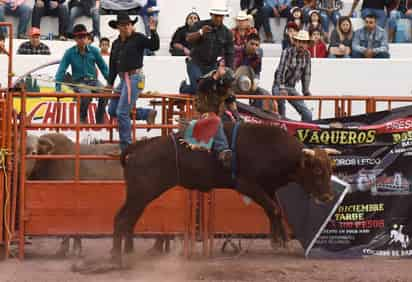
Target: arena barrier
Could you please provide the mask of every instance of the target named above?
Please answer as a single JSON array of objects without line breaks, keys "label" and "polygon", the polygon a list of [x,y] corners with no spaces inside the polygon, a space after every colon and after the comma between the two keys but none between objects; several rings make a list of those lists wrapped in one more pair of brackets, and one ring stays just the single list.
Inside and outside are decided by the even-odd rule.
[{"label": "arena barrier", "polygon": [[[124,198],[124,181],[93,181],[81,180],[79,176],[80,160],[110,160],[114,157],[98,155],[80,155],[80,132],[85,129],[104,129],[109,131],[109,142],[113,142],[113,132],[117,125],[113,122],[101,125],[78,123],[80,116],[80,97],[98,97],[115,98],[119,95],[99,94],[26,93],[23,88],[21,93],[13,93],[13,97],[20,97],[21,105],[20,119],[19,124],[21,161],[19,198],[15,195],[13,200],[18,202],[19,211],[18,218],[19,257],[24,258],[24,236],[64,236],[77,235],[83,237],[95,237],[110,236],[113,232],[113,218]],[[184,237],[184,252],[187,257],[191,251],[189,241],[194,241],[194,210],[196,194],[187,191],[180,187],[175,187],[152,203],[145,211],[135,230],[136,236],[149,237],[164,237],[180,236]],[[26,135],[30,130],[47,130],[52,131],[60,131],[69,130],[75,133],[76,155],[25,155]],[[74,123],[59,124],[59,119],[55,123],[41,124],[33,123],[26,110],[27,97],[42,97],[57,98],[54,109],[61,112],[64,108],[60,99],[69,98],[76,98],[76,117]],[[49,159],[74,160],[75,164],[74,179],[65,181],[30,181],[25,179],[26,161],[40,159]],[[188,108],[184,116],[189,119],[191,112],[188,98],[182,95],[155,95],[145,97],[160,99],[162,107],[162,124],[146,125],[137,124],[135,119],[136,113],[133,113],[133,140],[137,140],[136,129],[149,128],[157,128],[162,130],[162,134],[168,134],[172,128],[177,128],[172,123],[173,112],[172,101],[178,99],[182,107]]]},{"label": "arena barrier", "polygon": [[[15,133],[14,142],[20,141],[20,170],[19,175],[20,187],[18,195],[14,192],[11,199],[12,207],[18,207],[18,213],[11,211],[11,233],[19,243],[19,257],[24,258],[24,236],[54,236],[77,235],[85,237],[94,237],[111,236],[113,217],[124,196],[123,181],[87,181],[79,179],[79,167],[81,159],[97,159],[108,160],[112,157],[93,155],[79,155],[80,133],[82,129],[107,129],[110,133],[109,142],[113,142],[113,133],[116,127],[114,123],[101,125],[72,123],[66,124],[53,123],[44,125],[32,123],[26,111],[26,101],[28,97],[57,97],[56,105],[61,105],[60,98],[76,98],[76,121],[79,120],[80,97],[117,97],[109,94],[82,94],[30,93],[23,90],[8,96],[21,97],[21,111],[13,124],[19,127],[19,139]],[[188,192],[180,187],[175,187],[150,205],[137,225],[135,231],[138,236],[162,237],[179,235],[184,237],[184,253],[188,256],[193,252],[196,238],[199,234],[203,240],[203,255],[210,255],[213,248],[213,237],[218,236],[267,236],[269,229],[267,219],[260,208],[248,199],[234,192],[226,190],[215,190],[209,193]],[[76,155],[25,156],[26,132],[35,129],[46,129],[54,131],[70,130],[75,132]],[[385,104],[389,110],[394,102],[411,102],[412,99],[401,97],[311,96],[313,97],[288,97],[288,99],[318,100],[317,116],[321,117],[326,103],[332,103],[335,116],[350,116],[353,103],[363,103],[366,114]],[[136,129],[149,128],[160,128],[163,134],[169,134],[176,126],[173,121],[176,115],[187,118],[192,117],[192,102],[189,96],[172,94],[154,94],[150,95],[142,95],[141,98],[160,99],[162,118],[162,124],[148,126],[139,124],[133,118],[133,139],[136,140]],[[70,159],[75,160],[75,178],[71,181],[27,181],[24,175],[26,160],[46,158]],[[285,97],[252,96],[238,95],[238,99],[280,99]],[[200,205],[201,221],[196,221],[196,211]],[[60,111],[63,107],[57,106],[56,111]],[[17,174],[17,167],[13,174]]]}]

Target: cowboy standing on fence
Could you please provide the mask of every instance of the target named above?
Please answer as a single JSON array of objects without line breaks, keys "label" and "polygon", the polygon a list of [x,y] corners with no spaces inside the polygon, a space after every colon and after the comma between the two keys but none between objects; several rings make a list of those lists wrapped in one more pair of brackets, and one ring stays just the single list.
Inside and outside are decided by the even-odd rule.
[{"label": "cowboy standing on fence", "polygon": [[[300,95],[295,88],[298,81],[300,80],[302,84],[302,91],[304,96],[311,96],[309,88],[311,77],[311,57],[309,51],[307,50],[310,40],[308,32],[301,30],[294,37],[294,46],[287,48],[282,52],[278,67],[275,73],[275,77],[272,90],[272,94],[275,96],[298,96]],[[289,102],[298,112],[300,114],[303,121],[312,121],[312,113],[302,100],[289,100]],[[285,117],[285,113],[286,109],[284,100],[278,100],[278,111],[281,116]]]},{"label": "cowboy standing on fence", "polygon": [[160,41],[159,36],[156,31],[156,22],[152,17],[149,22],[149,26],[151,34],[149,38],[142,34],[134,31],[134,25],[137,21],[137,17],[134,21],[125,13],[119,13],[116,20],[109,21],[109,26],[119,30],[119,37],[113,43],[110,58],[110,72],[107,86],[111,89],[118,74],[121,80],[120,85],[120,95],[119,99],[111,99],[109,107],[109,113],[112,117],[117,115],[120,143],[120,147],[122,151],[132,142],[131,133],[130,112],[135,105],[139,93],[143,90],[145,79],[142,69],[143,65],[144,50],[147,49],[154,51],[158,50],[160,46]]},{"label": "cowboy standing on fence", "polygon": [[[104,86],[98,81],[96,64],[107,81],[109,74],[109,70],[107,65],[102,57],[98,48],[87,44],[87,38],[88,34],[86,27],[82,24],[78,24],[73,29],[73,33],[72,35],[76,42],[76,45],[68,49],[65,53],[60,63],[55,76],[56,84],[56,92],[61,92],[61,85],[60,83],[64,81],[65,72],[70,64],[72,71],[72,79],[75,84],[82,84],[93,87],[100,87]],[[96,123],[100,124],[104,122],[105,107],[107,103],[107,99],[102,97],[98,99],[98,105],[95,114]],[[80,122],[87,123],[88,109],[92,97],[82,97],[80,101]],[[84,93],[99,92],[99,90],[91,90],[80,87],[73,87],[73,90],[77,93]]]}]

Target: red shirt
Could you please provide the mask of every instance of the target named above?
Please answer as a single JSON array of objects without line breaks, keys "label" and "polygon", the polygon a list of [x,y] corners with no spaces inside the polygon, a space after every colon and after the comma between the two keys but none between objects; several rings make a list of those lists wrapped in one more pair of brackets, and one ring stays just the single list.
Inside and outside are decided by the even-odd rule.
[{"label": "red shirt", "polygon": [[315,44],[308,48],[312,58],[326,58],[327,56],[327,50],[326,45],[324,42],[320,41],[319,42]]}]

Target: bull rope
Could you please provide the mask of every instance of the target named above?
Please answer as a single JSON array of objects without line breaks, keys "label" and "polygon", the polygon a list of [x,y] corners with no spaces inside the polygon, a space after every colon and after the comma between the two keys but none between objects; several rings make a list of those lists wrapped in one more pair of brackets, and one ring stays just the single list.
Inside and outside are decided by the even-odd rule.
[{"label": "bull rope", "polygon": [[[107,87],[92,86],[80,83],[62,82],[56,81],[55,79],[48,77],[50,78],[48,78],[43,75],[39,74],[37,75],[31,75],[31,77],[40,81],[48,82],[53,83],[57,83],[65,86],[72,87],[70,88],[75,87],[103,93],[105,92],[112,93],[119,93],[113,90],[115,89],[105,88]],[[153,91],[148,91],[141,93],[147,95],[154,98],[165,98],[165,96],[161,95],[156,91],[152,92]],[[171,99],[178,100],[187,100],[187,98],[183,97],[174,97]],[[27,75],[26,76],[22,76],[22,78],[26,77]]]}]

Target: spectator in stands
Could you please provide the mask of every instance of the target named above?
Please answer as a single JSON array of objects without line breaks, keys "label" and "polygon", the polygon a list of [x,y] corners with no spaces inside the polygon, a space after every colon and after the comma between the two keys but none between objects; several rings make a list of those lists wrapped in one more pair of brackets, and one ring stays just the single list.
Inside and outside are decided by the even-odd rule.
[{"label": "spectator in stands", "polygon": [[[253,33],[247,36],[247,41],[245,47],[236,49],[234,59],[233,68],[235,71],[235,78],[239,78],[241,76],[247,76],[247,85],[241,83],[237,83],[234,88],[234,91],[245,94],[254,95],[271,95],[269,91],[266,90],[259,86],[259,82],[262,66],[262,53],[260,50],[260,39],[258,34]],[[253,100],[251,105],[264,109],[269,110],[273,110],[273,104],[268,99],[266,103],[261,102],[263,100]],[[240,70],[241,66],[245,66],[250,68],[250,70],[246,69]]]},{"label": "spectator in stands", "polygon": [[302,13],[305,21],[308,21],[308,15],[311,10],[316,9],[316,0],[298,0],[296,1],[292,1],[292,7],[295,6],[296,6],[302,9]]},{"label": "spectator in stands", "polygon": [[377,19],[375,13],[371,13],[366,15],[364,20],[365,24],[364,27],[356,31],[354,37],[352,45],[352,58],[390,58],[386,32],[384,29],[377,25]]},{"label": "spectator in stands", "polygon": [[343,4],[341,0],[320,0],[316,3],[318,3],[318,9],[319,9],[322,22],[322,25],[325,33],[329,32],[330,19],[335,27],[341,15],[339,11],[343,8]]},{"label": "spectator in stands", "polygon": [[245,10],[248,15],[252,15],[254,20],[254,26],[259,33],[260,28],[262,25],[262,18],[263,20],[262,10],[263,4],[264,6],[263,0],[241,0],[240,2],[240,6],[241,10]]},{"label": "spectator in stands", "polygon": [[264,5],[262,9],[263,21],[263,26],[266,38],[264,42],[270,43],[274,43],[272,32],[270,27],[269,20],[271,17],[278,18],[284,18],[288,19],[290,17],[291,1],[292,0],[264,0]]},{"label": "spectator in stands", "polygon": [[323,29],[321,21],[320,12],[317,10],[311,10],[308,14],[309,19],[306,25],[306,30],[309,31],[312,29]]},{"label": "spectator in stands", "polygon": [[312,44],[309,48],[309,52],[310,52],[312,58],[326,58],[327,56],[327,49],[326,45],[323,40],[322,29],[319,27],[315,28],[310,28],[309,33],[311,38]]},{"label": "spectator in stands", "polygon": [[[65,73],[68,67],[71,66],[73,83],[80,84],[84,84],[93,87],[100,87],[104,86],[97,79],[97,66],[106,80],[108,80],[109,70],[97,47],[87,44],[87,37],[88,33],[86,27],[82,24],[78,24],[74,26],[72,36],[76,42],[76,45],[68,49],[61,60],[55,76],[56,84],[56,92],[61,92],[61,85],[59,82],[63,81]],[[107,99],[103,98],[98,98],[98,106],[95,115],[96,123],[100,124],[104,122],[105,107],[107,103]],[[91,99],[90,97],[82,97],[80,104],[80,122],[87,123],[88,110]],[[80,93],[102,92],[79,87],[73,87],[75,92]]]},{"label": "spectator in stands", "polygon": [[99,44],[100,52],[102,56],[110,56],[110,50],[109,52],[110,46],[110,41],[107,37],[103,37],[102,39],[101,37]]},{"label": "spectator in stands", "polygon": [[189,32],[189,31],[194,24],[200,20],[199,16],[196,12],[192,11],[187,16],[185,21],[185,25],[178,28],[173,35],[170,44],[169,51],[172,56],[188,56],[190,55],[190,51],[192,47],[190,43],[186,41],[186,37]]},{"label": "spectator in stands", "polygon": [[128,145],[132,142],[131,133],[130,115],[132,108],[134,108],[139,94],[143,91],[145,80],[143,69],[144,50],[149,49],[153,51],[158,50],[160,46],[160,41],[159,36],[156,30],[156,21],[151,17],[149,22],[151,34],[149,38],[142,34],[134,31],[134,25],[137,21],[137,17],[133,21],[127,13],[119,13],[116,20],[109,21],[109,27],[119,30],[119,37],[113,42],[110,57],[110,72],[108,82],[108,87],[112,88],[116,78],[119,74],[120,80],[120,94],[119,99],[111,99],[109,106],[109,114],[113,117],[117,117],[121,150],[124,151]]},{"label": "spectator in stands", "polygon": [[299,30],[303,29],[304,25],[304,17],[302,9],[296,6],[294,7],[292,7],[290,11],[291,16],[288,22],[293,22],[298,26]]},{"label": "spectator in stands", "polygon": [[[19,22],[17,32],[17,38],[24,39],[22,38],[27,38],[26,35],[27,27],[30,20],[32,9],[28,5],[24,3],[26,0],[0,0],[0,22],[5,22],[5,15],[11,15],[18,18]],[[7,27],[0,27],[0,33],[7,34]]]},{"label": "spectator in stands", "polygon": [[352,45],[353,33],[351,19],[348,17],[344,16],[339,19],[336,28],[332,31],[330,39],[329,50],[328,50],[330,58],[350,58],[352,50]]},{"label": "spectator in stands", "polygon": [[38,28],[32,27],[30,33],[30,41],[23,42],[19,47],[17,51],[17,54],[22,55],[49,55],[51,54],[48,46],[40,41],[40,31]]},{"label": "spectator in stands", "polygon": [[[276,71],[272,90],[272,94],[278,96],[296,96],[300,95],[295,88],[298,81],[300,80],[302,84],[302,91],[304,96],[310,96],[311,94],[309,88],[311,77],[311,59],[309,51],[307,49],[310,43],[309,33],[301,29],[294,37],[294,46],[293,46],[282,51],[281,57]],[[308,121],[312,120],[312,114],[305,104],[302,100],[290,100],[289,102],[298,112],[301,116],[303,121]],[[278,100],[278,109],[281,116],[285,117],[285,100]]]},{"label": "spectator in stands", "polygon": [[92,18],[92,22],[93,28],[92,37],[96,37],[100,39],[100,18],[99,9],[98,5],[99,1],[93,0],[70,0],[69,5],[70,12],[68,30],[69,33],[72,33],[75,19],[81,16],[86,16]]},{"label": "spectator in stands", "polygon": [[67,40],[67,31],[69,18],[68,14],[68,10],[65,4],[64,5],[65,0],[55,0],[57,1],[49,0],[36,0],[34,6],[32,16],[32,27],[36,27],[36,28],[40,29],[40,24],[42,16],[49,16],[58,17],[59,28],[59,34],[58,36],[59,40]]},{"label": "spectator in stands", "polygon": [[285,28],[284,34],[282,42],[282,50],[291,47],[293,44],[293,38],[295,34],[299,31],[299,29],[295,22],[288,22]]},{"label": "spectator in stands", "polygon": [[[149,25],[149,18],[153,18],[155,21],[157,25],[158,21],[159,8],[157,5],[157,0],[148,0],[146,4],[140,9],[139,13],[142,18],[145,30],[145,35],[149,37],[151,33]],[[145,51],[145,55],[151,56],[156,54],[152,51],[147,49]]]},{"label": "spectator in stands", "polygon": [[398,20],[402,18],[404,18],[409,19],[412,23],[412,1],[410,0],[398,0],[395,9],[391,10],[389,14],[388,27],[388,41],[393,43],[395,39],[395,35],[398,28]]},{"label": "spectator in stands", "polygon": [[122,13],[137,15],[141,8],[146,4],[148,0],[100,0],[100,14],[102,15],[113,14],[118,15],[116,14]]},{"label": "spectator in stands", "polygon": [[0,33],[0,54],[8,54],[8,53],[5,47],[5,35],[2,33]]},{"label": "spectator in stands", "polygon": [[[362,2],[361,13],[361,17],[365,19],[366,15],[374,14],[377,19],[377,23],[381,28],[385,28],[386,18],[385,5],[387,4],[388,0],[363,0]],[[350,17],[352,16],[360,0],[354,0],[349,16]]]},{"label": "spectator in stands", "polygon": [[223,23],[223,18],[229,14],[229,12],[225,1],[213,1],[209,11],[211,19],[197,22],[192,29],[194,32],[188,33],[186,40],[192,44],[191,57],[186,59],[186,65],[187,71],[190,81],[190,85],[187,85],[184,80],[180,87],[180,93],[184,93],[195,94],[197,87],[197,82],[199,78],[216,68],[216,64],[217,58],[223,55],[226,66],[231,68],[233,65],[234,45],[232,32]]},{"label": "spectator in stands", "polygon": [[252,18],[252,16],[248,15],[244,11],[240,11],[237,16],[236,19],[236,26],[233,30],[232,28],[235,49],[245,47],[248,36],[252,33],[257,34],[257,30],[253,27],[251,25],[250,21]]}]

